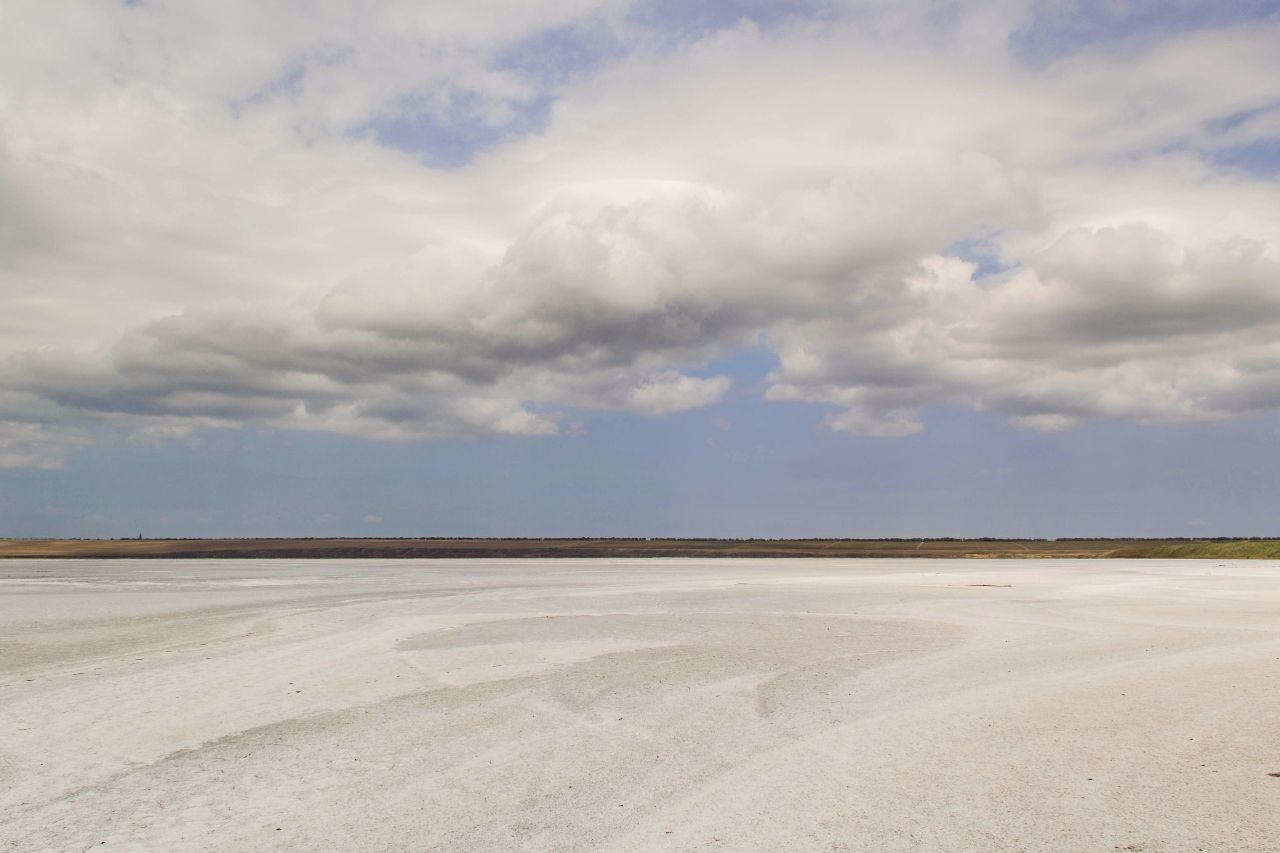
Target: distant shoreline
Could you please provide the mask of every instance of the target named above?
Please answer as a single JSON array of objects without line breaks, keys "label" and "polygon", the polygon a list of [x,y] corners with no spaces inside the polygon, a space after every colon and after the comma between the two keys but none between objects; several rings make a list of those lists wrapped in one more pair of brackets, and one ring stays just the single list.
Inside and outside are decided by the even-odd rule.
[{"label": "distant shoreline", "polygon": [[798,558],[986,558],[1041,559],[1047,558],[1280,559],[1280,539],[753,539],[595,538],[572,539],[394,538],[267,538],[259,539],[0,539],[0,558],[185,559],[272,559],[333,558],[337,559],[490,558]]}]

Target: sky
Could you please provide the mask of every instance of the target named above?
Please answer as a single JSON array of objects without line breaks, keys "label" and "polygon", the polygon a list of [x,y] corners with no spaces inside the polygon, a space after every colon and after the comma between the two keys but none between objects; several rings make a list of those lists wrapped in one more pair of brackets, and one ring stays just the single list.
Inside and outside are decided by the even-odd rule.
[{"label": "sky", "polygon": [[0,0],[0,536],[1224,536],[1280,533],[1280,0],[904,0],[625,0],[216,3]]}]

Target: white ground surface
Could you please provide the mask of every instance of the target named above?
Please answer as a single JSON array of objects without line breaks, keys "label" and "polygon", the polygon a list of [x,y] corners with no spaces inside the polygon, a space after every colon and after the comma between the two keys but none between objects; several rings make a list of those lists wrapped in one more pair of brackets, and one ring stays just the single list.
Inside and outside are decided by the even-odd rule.
[{"label": "white ground surface", "polygon": [[670,560],[564,561],[0,561],[0,845],[19,850],[675,850],[1280,851],[1280,760],[1280,564],[1263,562]]}]

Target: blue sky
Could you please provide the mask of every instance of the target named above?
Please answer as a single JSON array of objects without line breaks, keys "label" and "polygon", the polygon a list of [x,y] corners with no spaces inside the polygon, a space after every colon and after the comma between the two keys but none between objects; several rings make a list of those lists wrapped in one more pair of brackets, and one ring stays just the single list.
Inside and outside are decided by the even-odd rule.
[{"label": "blue sky", "polygon": [[1280,420],[1273,415],[1227,424],[1144,427],[1121,423],[1097,423],[1063,434],[1012,431],[990,419],[962,410],[931,413],[928,431],[899,441],[842,437],[817,429],[811,406],[767,406],[745,399],[653,421],[625,415],[587,416],[588,433],[578,437],[449,439],[403,445],[315,433],[245,430],[205,434],[198,446],[96,447],[83,451],[61,470],[0,472],[8,536],[326,536],[705,536],[746,537],[1017,536],[1021,537],[1275,535],[1275,508],[1280,500]]},{"label": "blue sky", "polygon": [[1280,58],[1266,48],[1280,32],[1280,3],[632,3],[585,0],[553,12],[388,5],[307,19],[248,5],[198,13],[145,3],[50,17],[33,3],[8,38],[53,45],[43,52],[13,43],[0,95],[11,128],[0,183],[0,309],[0,536],[153,536],[1186,536],[1275,534],[1280,492],[1280,198]]},{"label": "blue sky", "polygon": [[746,350],[722,365],[741,381],[729,399],[711,407],[664,417],[576,412],[583,434],[545,437],[478,437],[392,443],[321,433],[253,428],[201,432],[190,441],[127,446],[116,440],[82,450],[58,471],[0,470],[1,510],[11,536],[560,536],[873,537],[954,536],[1256,536],[1276,533],[1274,509],[1280,502],[1280,418],[1275,414],[1217,424],[1144,426],[1100,421],[1063,434],[1013,430],[988,416],[954,408],[928,412],[926,432],[898,440],[841,436],[817,427],[822,405],[760,403],[760,385],[773,360],[765,354]]}]

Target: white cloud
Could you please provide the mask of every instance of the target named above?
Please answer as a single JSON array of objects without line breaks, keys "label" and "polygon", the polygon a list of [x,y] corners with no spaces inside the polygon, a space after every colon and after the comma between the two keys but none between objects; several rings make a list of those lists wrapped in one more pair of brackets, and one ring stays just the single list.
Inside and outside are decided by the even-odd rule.
[{"label": "white cloud", "polygon": [[891,411],[880,417],[873,416],[856,409],[850,409],[839,413],[824,416],[822,424],[833,431],[858,436],[884,438],[897,438],[919,433],[923,431],[924,425],[903,412]]},{"label": "white cloud", "polygon": [[[838,406],[822,423],[839,432],[892,438],[923,430],[920,412],[935,404],[980,407],[1023,429],[1060,430],[1097,415],[1147,422],[1229,418],[1280,406],[1280,202],[1272,182],[1215,163],[1224,149],[1277,138],[1280,22],[1080,50],[1041,66],[1020,61],[1008,39],[1034,23],[1030,4],[952,4],[951,15],[923,14],[926,4],[858,3],[849,20],[791,21],[767,33],[747,23],[699,39],[649,40],[616,1],[561,4],[369,4],[304,11],[286,4],[85,6],[72,15],[41,4],[16,5],[0,35],[0,332],[0,465],[53,464],[98,420],[163,436],[248,421],[393,439],[496,432],[536,436],[560,431],[563,406],[664,414],[717,402],[731,379],[696,375],[731,348],[764,340],[780,358],[764,396]],[[495,146],[460,168],[439,170],[379,143],[368,127],[389,115],[501,126],[538,98],[555,97],[544,127]],[[631,49],[598,70],[543,79],[502,62],[503,53],[547,29],[601,30]],[[956,246],[987,253],[1005,271],[982,277]]]},{"label": "white cloud", "polygon": [[40,424],[0,421],[0,469],[26,467],[53,469],[61,467],[70,452],[86,443],[86,438],[74,430],[56,429]]},{"label": "white cloud", "polygon": [[700,407],[719,401],[728,390],[732,380],[725,376],[706,378],[691,377],[672,372],[651,376],[627,391],[625,398],[627,409],[645,414],[662,415]]}]

